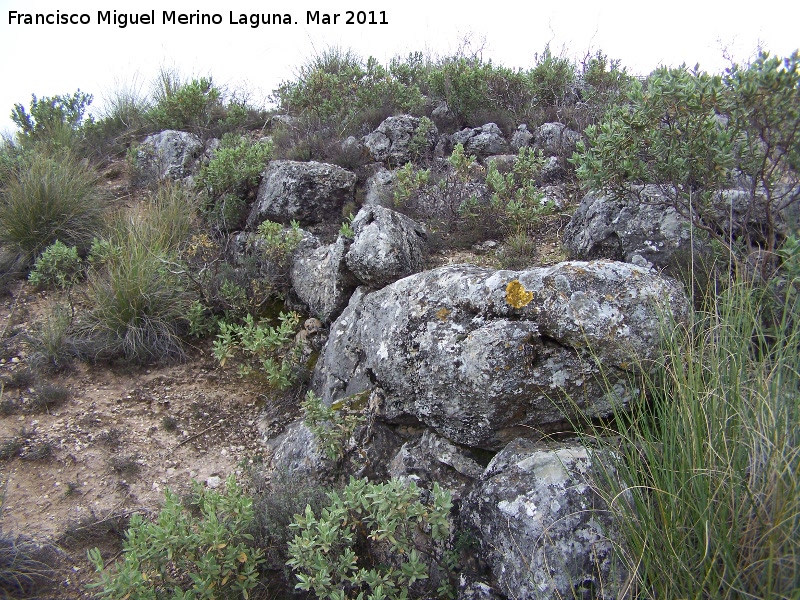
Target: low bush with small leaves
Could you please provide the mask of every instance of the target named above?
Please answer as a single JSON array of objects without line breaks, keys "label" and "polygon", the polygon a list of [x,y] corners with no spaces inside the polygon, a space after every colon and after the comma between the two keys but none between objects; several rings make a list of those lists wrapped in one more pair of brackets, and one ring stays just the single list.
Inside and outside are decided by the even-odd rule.
[{"label": "low bush with small leaves", "polygon": [[28,279],[30,283],[39,288],[59,288],[64,289],[70,287],[79,279],[82,269],[82,262],[75,246],[69,247],[57,240],[54,244],[45,249],[43,253],[37,258]]},{"label": "low bush with small leaves", "polygon": [[539,190],[538,182],[545,160],[542,154],[530,148],[523,147],[520,150],[512,171],[504,174],[499,171],[495,162],[490,162],[486,177],[486,181],[491,193],[489,206],[477,206],[476,218],[485,219],[487,210],[493,214],[496,223],[501,224],[501,229],[507,234],[524,232],[535,223],[537,218],[552,211],[552,206],[545,201],[543,193]]},{"label": "low bush with small leaves", "polygon": [[365,421],[362,407],[358,406],[358,400],[363,400],[363,397],[350,398],[336,402],[333,406],[327,407],[313,391],[309,391],[301,405],[305,423],[316,439],[317,443],[329,460],[338,462],[344,458],[347,444],[357,427]]},{"label": "low bush with small leaves", "polygon": [[222,93],[210,77],[193,78],[187,81],[176,71],[162,69],[154,84],[153,95],[154,103],[146,115],[159,129],[172,129],[190,131],[203,135],[215,120],[219,119],[224,114],[221,101]]},{"label": "low bush with small leaves", "polygon": [[155,600],[178,598],[247,598],[258,583],[259,565],[263,562],[261,549],[252,547],[252,535],[247,532],[254,518],[252,502],[230,476],[223,491],[208,489],[194,481],[192,507],[184,506],[177,495],[167,489],[164,507],[155,522],[147,522],[138,514],[132,515],[123,546],[123,559],[108,567],[98,549],[90,550],[89,557],[97,571],[97,581],[90,586],[98,597],[119,600],[131,598],[147,598]]},{"label": "low bush with small leaves", "polygon": [[11,117],[12,121],[19,127],[18,138],[24,146],[34,143],[41,143],[52,148],[69,149],[77,139],[77,133],[83,125],[94,121],[91,117],[84,122],[84,116],[93,99],[93,95],[78,91],[70,95],[60,95],[38,98],[33,94],[29,107],[29,113],[21,103],[15,104]]},{"label": "low bush with small leaves", "polygon": [[258,141],[254,143],[242,136],[227,133],[223,138],[219,147],[207,165],[202,168],[196,179],[196,185],[207,192],[211,197],[219,197],[228,193],[235,193],[240,196],[246,193],[248,189],[257,184],[259,177],[272,155],[272,143],[268,141]]},{"label": "low bush with small leaves", "polygon": [[313,592],[316,597],[332,600],[350,598],[369,600],[431,597],[453,598],[454,592],[445,547],[450,537],[449,515],[452,505],[450,494],[435,484],[428,500],[423,500],[423,493],[414,483],[393,479],[385,483],[372,483],[367,480],[351,478],[350,482],[340,493],[330,492],[330,504],[317,516],[309,505],[303,514],[296,515],[292,527],[297,534],[289,546],[290,558],[287,563],[297,574],[297,589]]},{"label": "low bush with small leaves", "polygon": [[242,324],[220,321],[218,325],[219,332],[215,341],[213,353],[223,368],[229,360],[237,360],[239,364],[239,374],[244,375],[259,373],[264,374],[269,385],[281,390],[290,387],[294,382],[300,369],[301,347],[295,342],[300,316],[294,312],[285,313],[281,312],[276,327],[263,320],[256,322],[252,315],[247,314]]}]

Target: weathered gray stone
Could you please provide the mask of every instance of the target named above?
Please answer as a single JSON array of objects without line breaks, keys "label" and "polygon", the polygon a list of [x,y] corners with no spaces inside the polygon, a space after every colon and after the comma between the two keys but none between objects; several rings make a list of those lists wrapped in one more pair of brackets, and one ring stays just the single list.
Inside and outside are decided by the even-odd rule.
[{"label": "weathered gray stone", "polygon": [[348,268],[362,282],[372,287],[381,287],[421,270],[426,250],[426,233],[424,227],[407,217],[390,209],[375,205],[362,208],[351,223],[355,235],[345,258]]},{"label": "weathered gray stone", "polygon": [[[584,197],[564,231],[564,244],[572,257],[578,259],[592,259],[603,258],[656,266],[676,273],[691,260],[692,238],[688,221],[667,205],[668,201],[656,186],[644,186],[623,198],[591,192]],[[695,239],[695,251],[701,251],[699,244]]]},{"label": "weathered gray stone", "polygon": [[266,442],[272,453],[270,466],[275,471],[285,473],[294,478],[302,478],[320,481],[337,479],[346,480],[351,476],[358,478],[366,477],[375,480],[385,480],[389,478],[388,465],[403,441],[382,423],[367,422],[356,428],[351,437],[342,441],[341,454],[333,460],[326,456],[317,439],[304,421],[296,421],[288,426],[284,433]]},{"label": "weathered gray stone", "polygon": [[282,434],[269,440],[266,445],[272,450],[271,466],[274,470],[288,474],[291,478],[314,479],[321,480],[327,478],[332,470],[332,465],[320,448],[314,435],[305,423],[301,420],[288,425]]},{"label": "weathered gray stone", "polygon": [[493,155],[498,155],[507,153],[510,148],[500,129],[495,123],[489,123],[477,128],[468,128],[455,133],[451,137],[452,144],[462,144],[466,154],[475,156],[479,158],[484,158]]},{"label": "weathered gray stone", "polygon": [[565,262],[552,267],[519,271],[496,271],[469,265],[453,265],[407,277],[371,294],[359,287],[339,319],[332,325],[329,339],[316,368],[313,385],[326,403],[379,386],[387,394],[381,417],[391,422],[420,421],[458,444],[496,450],[515,437],[536,435],[577,409],[592,417],[610,414],[612,408],[630,398],[629,382],[638,365],[658,356],[662,310],[670,310],[680,320],[689,308],[684,292],[677,282],[623,262]]},{"label": "weathered gray stone", "polygon": [[136,152],[136,166],[134,170],[133,183],[138,186],[153,186],[164,180],[180,181],[192,176],[199,166],[199,159],[203,150],[202,144],[198,137],[188,132],[171,130],[166,130],[159,133],[149,136],[141,143]]},{"label": "weathered gray stone", "polygon": [[492,569],[494,587],[507,597],[543,600],[560,600],[564,598],[614,599],[625,579],[623,565],[613,557],[614,525],[601,498],[596,494],[592,474],[598,457],[581,445],[550,447],[520,439],[512,442],[492,460],[476,486],[463,501],[461,511],[466,525],[476,531],[480,541],[482,558]]},{"label": "weathered gray stone", "polygon": [[431,112],[431,118],[439,129],[451,129],[455,127],[457,123],[457,117],[450,110],[446,102],[442,102]]},{"label": "weathered gray stone", "polygon": [[511,148],[514,152],[518,152],[521,148],[531,146],[534,140],[534,134],[529,131],[526,124],[520,124],[517,128],[512,136],[511,143],[510,141]]},{"label": "weathered gray stone", "polygon": [[367,206],[377,205],[391,207],[393,203],[393,199],[395,178],[394,172],[384,168],[383,167],[367,179],[365,186],[365,192],[364,205]]},{"label": "weathered gray stone", "polygon": [[344,204],[353,200],[356,180],[356,175],[335,165],[315,162],[302,162],[283,160],[270,162],[263,174],[256,201],[248,218],[247,225],[254,230],[264,219],[285,223],[296,220],[303,224],[309,224],[341,220],[341,210]]},{"label": "weathered gray stone", "polygon": [[431,121],[427,121],[427,130],[419,132],[422,119],[408,115],[390,117],[383,121],[376,130],[364,137],[362,141],[373,159],[379,161],[387,161],[395,165],[401,165],[415,159],[418,154],[432,150],[435,145],[438,132],[436,126]]},{"label": "weathered gray stone", "polygon": [[566,171],[557,156],[550,156],[541,169],[540,179],[543,184],[551,184],[563,180],[566,174]]},{"label": "weathered gray stone", "polygon": [[548,156],[552,155],[568,157],[572,155],[575,150],[577,142],[582,138],[579,133],[567,128],[563,123],[546,123],[540,126],[537,130],[535,138],[535,146],[543,151]]},{"label": "weathered gray stone", "polygon": [[345,259],[348,243],[341,235],[332,245],[321,245],[317,238],[304,238],[294,253],[290,270],[290,278],[293,290],[298,297],[308,308],[309,313],[319,318],[322,322],[327,323],[338,316],[345,307],[358,282],[346,266]]},{"label": "weathered gray stone", "polygon": [[425,431],[419,439],[405,443],[389,465],[389,473],[391,477],[401,478],[415,481],[420,486],[430,490],[435,482],[452,492],[454,498],[460,498],[465,489],[481,476],[483,469],[469,452],[455,445],[451,442],[429,430]]}]

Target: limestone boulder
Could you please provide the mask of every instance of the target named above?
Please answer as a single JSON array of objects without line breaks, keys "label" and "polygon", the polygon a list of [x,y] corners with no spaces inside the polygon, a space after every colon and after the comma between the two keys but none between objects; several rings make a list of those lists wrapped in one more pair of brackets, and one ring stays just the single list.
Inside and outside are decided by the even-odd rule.
[{"label": "limestone boulder", "polygon": [[462,144],[467,155],[473,155],[481,159],[489,156],[505,154],[509,151],[509,145],[504,136],[499,126],[494,123],[489,123],[477,128],[467,128],[453,134],[450,139],[453,146],[457,144]]},{"label": "limestone boulder", "polygon": [[346,239],[340,236],[333,244],[322,245],[316,237],[308,236],[303,239],[293,255],[289,274],[293,291],[305,306],[310,314],[318,318],[324,323],[328,323],[337,317],[346,306],[351,295],[358,285],[358,281],[348,268],[345,259],[349,243]]},{"label": "limestone boulder", "polygon": [[374,160],[399,165],[412,161],[419,155],[431,151],[435,146],[438,133],[436,126],[429,120],[424,122],[419,118],[408,115],[402,115],[386,118],[376,130],[364,137],[362,141],[368,152]]},{"label": "limestone boulder", "polygon": [[[675,272],[691,261],[693,241],[688,221],[668,205],[668,200],[656,186],[644,186],[623,197],[591,192],[584,197],[564,231],[564,244],[573,259],[588,260],[602,258],[655,266]],[[695,252],[703,250],[695,239],[694,244]]]},{"label": "limestone boulder", "polygon": [[345,257],[347,267],[361,282],[375,288],[382,287],[422,269],[427,246],[425,228],[412,219],[390,209],[376,205],[362,208],[351,223],[355,236]]},{"label": "limestone boulder", "polygon": [[133,176],[134,185],[145,187],[153,186],[164,180],[181,181],[193,176],[197,172],[203,152],[203,145],[198,137],[188,132],[171,130],[167,130],[148,136],[139,146],[136,151],[136,164]]},{"label": "limestone boulder", "polygon": [[494,270],[468,265],[452,265],[409,276],[373,293],[359,287],[341,316],[332,324],[329,339],[315,369],[312,386],[327,404],[380,386],[386,394],[379,416],[390,423],[421,422],[457,444],[497,451],[515,437],[540,435],[579,410],[588,417],[606,416],[636,393],[630,386],[637,368],[658,356],[662,319],[666,310],[682,321],[687,314],[688,302],[680,284],[646,269],[620,262],[566,262],[550,267],[522,271]]},{"label": "limestone boulder", "polygon": [[480,543],[480,555],[493,574],[493,587],[505,597],[559,600],[563,598],[614,599],[625,580],[624,566],[614,558],[615,528],[604,503],[597,493],[593,471],[599,468],[597,456],[581,445],[547,446],[521,439],[512,442],[493,458],[478,482],[462,503],[461,510],[464,524],[474,532]]},{"label": "limestone boulder", "polygon": [[571,156],[575,150],[577,142],[581,139],[581,135],[577,132],[570,129],[561,123],[555,122],[542,124],[536,131],[534,144],[536,148],[540,149],[548,156],[552,155],[566,157]]},{"label": "limestone boulder", "polygon": [[296,220],[303,224],[314,224],[324,222],[340,221],[342,208],[346,202],[353,202],[356,179],[355,174],[335,165],[316,162],[303,162],[284,160],[271,161],[263,173],[256,200],[247,221],[248,228],[255,229],[264,219],[285,223]]}]

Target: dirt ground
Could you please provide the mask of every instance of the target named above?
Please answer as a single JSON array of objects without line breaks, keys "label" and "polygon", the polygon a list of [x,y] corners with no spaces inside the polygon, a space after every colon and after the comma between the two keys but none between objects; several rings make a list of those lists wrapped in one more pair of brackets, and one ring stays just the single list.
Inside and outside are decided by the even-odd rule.
[{"label": "dirt ground", "polygon": [[[0,526],[5,535],[23,535],[44,543],[54,543],[63,550],[64,582],[58,597],[91,597],[80,592],[94,572],[86,559],[86,550],[98,544],[109,556],[118,550],[119,535],[128,517],[135,512],[150,515],[157,513],[167,487],[181,495],[190,491],[192,479],[216,486],[232,473],[243,481],[250,466],[269,459],[265,442],[298,416],[296,398],[266,392],[256,381],[240,378],[233,369],[220,369],[210,352],[210,342],[189,349],[188,361],[172,366],[117,367],[76,362],[70,372],[51,376],[31,375],[24,338],[27,330],[52,299],[19,282],[10,295],[0,299],[0,332],[6,333],[0,345],[0,379],[3,383],[0,423],[0,446],[7,456],[0,462],[0,488],[2,495]],[[42,406],[42,394],[54,400]]]}]

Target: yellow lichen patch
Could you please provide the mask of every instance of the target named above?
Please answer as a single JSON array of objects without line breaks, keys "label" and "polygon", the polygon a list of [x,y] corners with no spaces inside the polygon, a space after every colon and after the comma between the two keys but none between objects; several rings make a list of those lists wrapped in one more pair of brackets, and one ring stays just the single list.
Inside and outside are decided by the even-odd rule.
[{"label": "yellow lichen patch", "polygon": [[437,318],[441,320],[441,321],[445,321],[452,311],[446,308],[440,308],[436,313]]},{"label": "yellow lichen patch", "polygon": [[506,302],[511,306],[518,309],[528,305],[532,300],[534,296],[534,292],[526,290],[524,286],[517,280],[513,280],[506,285]]}]

